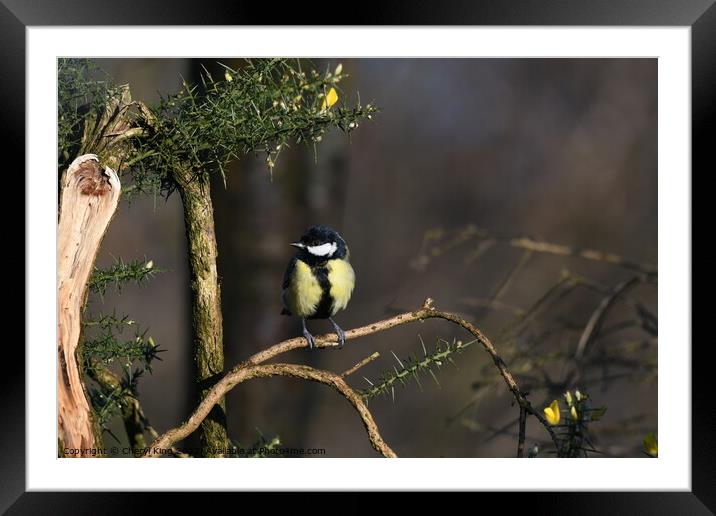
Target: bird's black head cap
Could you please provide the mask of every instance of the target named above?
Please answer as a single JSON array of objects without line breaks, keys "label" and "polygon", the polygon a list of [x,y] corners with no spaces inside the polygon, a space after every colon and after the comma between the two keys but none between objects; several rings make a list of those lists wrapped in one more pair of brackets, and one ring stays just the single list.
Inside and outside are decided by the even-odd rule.
[{"label": "bird's black head cap", "polygon": [[299,249],[299,256],[306,261],[315,262],[331,259],[341,259],[346,257],[348,253],[348,249],[344,240],[336,231],[329,227],[320,225],[314,225],[306,230],[299,241],[291,244]]}]

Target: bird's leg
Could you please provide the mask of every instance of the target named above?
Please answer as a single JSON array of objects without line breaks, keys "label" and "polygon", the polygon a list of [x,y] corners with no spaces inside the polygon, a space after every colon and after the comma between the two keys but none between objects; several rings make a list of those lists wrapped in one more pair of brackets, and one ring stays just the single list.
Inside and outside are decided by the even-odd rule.
[{"label": "bird's leg", "polygon": [[345,342],[345,333],[337,324],[332,318],[329,318],[329,319],[333,326],[335,330],[338,337],[339,343],[341,347],[344,346]]},{"label": "bird's leg", "polygon": [[303,335],[306,339],[308,343],[309,349],[313,349],[315,342],[313,335],[307,330],[306,325],[306,320],[302,317]]}]

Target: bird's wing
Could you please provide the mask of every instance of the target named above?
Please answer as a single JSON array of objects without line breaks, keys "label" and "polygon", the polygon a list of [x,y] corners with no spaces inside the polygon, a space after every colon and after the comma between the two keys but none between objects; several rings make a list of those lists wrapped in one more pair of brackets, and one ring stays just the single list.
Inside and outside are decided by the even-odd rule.
[{"label": "bird's wing", "polygon": [[284,274],[282,287],[284,290],[288,288],[290,284],[291,279],[291,275],[295,267],[297,260],[298,259],[294,256],[290,261]]},{"label": "bird's wing", "polygon": [[286,291],[290,287],[291,276],[296,264],[297,258],[294,256],[290,261],[284,275],[282,287],[281,300],[282,300],[283,308],[280,315],[292,315],[289,309],[287,308],[285,299]]}]

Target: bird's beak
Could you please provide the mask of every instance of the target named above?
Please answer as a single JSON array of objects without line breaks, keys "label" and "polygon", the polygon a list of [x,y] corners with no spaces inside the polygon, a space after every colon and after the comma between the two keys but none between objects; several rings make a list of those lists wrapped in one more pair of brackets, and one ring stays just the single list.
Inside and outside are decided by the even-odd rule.
[{"label": "bird's beak", "polygon": [[305,244],[298,242],[297,242],[289,244],[292,246],[300,249],[304,249],[306,247]]}]

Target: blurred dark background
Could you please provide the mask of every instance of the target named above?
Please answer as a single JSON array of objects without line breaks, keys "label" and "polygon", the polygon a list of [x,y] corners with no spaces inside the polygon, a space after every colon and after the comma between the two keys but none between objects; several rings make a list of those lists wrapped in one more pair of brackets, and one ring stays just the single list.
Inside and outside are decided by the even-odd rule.
[{"label": "blurred dark background", "polygon": [[[336,228],[348,242],[358,283],[348,310],[337,315],[337,322],[347,329],[384,318],[397,310],[418,308],[429,295],[440,309],[463,313],[490,336],[496,335],[511,316],[499,310],[473,309],[468,300],[490,297],[522,252],[498,246],[473,263],[465,263],[478,242],[468,242],[442,253],[421,270],[411,267],[420,252],[426,230],[443,229],[445,242],[471,224],[499,235],[532,236],[545,241],[612,252],[637,262],[657,263],[657,60],[650,59],[312,59],[319,70],[341,64],[350,77],[342,83],[341,102],[374,102],[382,111],[348,136],[330,132],[316,150],[300,144],[281,154],[271,180],[262,157],[248,156],[234,164],[225,189],[220,180],[213,183],[227,367],[274,343],[300,334],[300,320],[279,316],[281,280],[293,249],[287,245],[316,222]],[[122,204],[103,243],[97,265],[110,265],[113,257],[150,259],[167,271],[143,286],[130,286],[90,300],[90,310],[130,314],[167,351],[139,386],[145,413],[160,433],[181,423],[196,405],[191,370],[188,277],[180,199],[176,194],[167,200],[144,198]],[[432,457],[514,456],[517,411],[508,392],[500,387],[470,406],[489,359],[483,350],[472,346],[439,373],[440,389],[426,376],[421,390],[414,382],[396,390],[396,399],[378,398],[368,403],[385,438],[399,456]],[[230,437],[247,447],[257,440],[257,429],[268,438],[278,434],[284,446],[325,448],[329,457],[375,456],[357,416],[345,400],[324,386],[280,378],[252,380],[235,388],[227,398]],[[642,436],[657,427],[655,374],[649,381],[627,374],[591,387],[577,385],[608,410],[602,421],[593,424],[594,446],[610,456],[640,456]],[[350,377],[350,383],[364,387],[394,365],[391,350],[401,357],[422,352],[418,334],[432,348],[437,340],[470,337],[445,321],[426,321],[350,342],[340,351],[295,351],[280,359],[341,372],[376,350],[383,356]],[[181,88],[181,76],[196,81],[201,65],[218,72],[215,60],[147,59],[101,59],[96,62],[119,83],[130,83],[133,97],[150,103]],[[534,255],[514,278],[503,302],[520,308],[532,305],[568,269],[609,287],[628,277],[624,270],[607,264],[551,255]],[[583,327],[603,297],[585,290],[566,297],[545,316],[544,326],[559,316]],[[542,338],[534,353],[575,347],[580,333],[566,329]],[[629,294],[656,314],[656,285],[641,285]],[[542,407],[559,393],[540,387],[529,394],[534,405]],[[526,443],[546,442],[546,434],[531,418]],[[617,347],[640,341],[641,333],[625,331],[613,343]],[[308,325],[317,334],[331,330],[327,321],[312,321]],[[616,307],[608,319],[618,322],[626,307]],[[657,345],[652,341],[645,351],[656,361]],[[549,376],[557,382],[564,368],[555,367]],[[230,66],[238,66],[239,59],[221,59]]]}]

